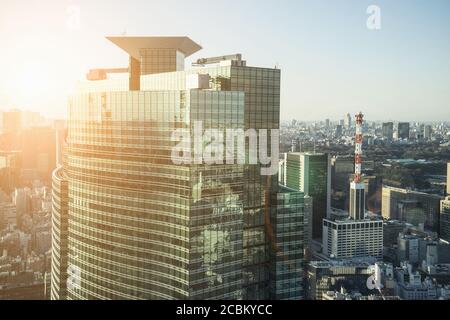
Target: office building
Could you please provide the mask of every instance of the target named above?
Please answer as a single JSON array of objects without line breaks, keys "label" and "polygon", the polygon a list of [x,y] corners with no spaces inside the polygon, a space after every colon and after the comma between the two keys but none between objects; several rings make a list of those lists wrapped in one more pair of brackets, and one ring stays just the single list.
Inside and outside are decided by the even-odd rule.
[{"label": "office building", "polygon": [[311,197],[313,202],[312,209],[312,239],[321,239],[322,235],[322,220],[327,217],[329,211],[331,206],[330,202],[331,186],[331,171],[330,158],[328,154],[310,153],[288,153],[286,163],[286,183],[287,187],[300,191]]},{"label": "office building", "polygon": [[396,220],[385,220],[383,223],[383,245],[386,247],[390,247],[397,244],[398,237],[400,233],[403,233],[408,226],[405,222],[403,222]]},{"label": "office building", "polygon": [[365,187],[366,209],[372,213],[381,214],[381,197],[382,177],[373,175],[365,175],[363,181]]},{"label": "office building", "polygon": [[422,266],[424,261],[429,265],[443,264],[450,263],[450,245],[448,242],[435,240],[429,237],[428,234],[419,232],[414,229],[408,229],[398,235],[396,250],[397,250],[396,257],[396,263],[399,264],[406,261],[415,266]]},{"label": "office building", "polygon": [[430,125],[425,125],[423,131],[423,138],[426,140],[430,140],[432,135],[432,126]]},{"label": "office building", "polygon": [[333,156],[331,159],[331,170],[332,178],[331,183],[332,190],[344,191],[348,189],[350,178],[354,173],[354,157],[348,156]]},{"label": "office building", "polygon": [[447,194],[450,195],[450,162],[448,163],[447,164],[447,180],[446,184]]},{"label": "office building", "polygon": [[326,293],[330,291],[340,291],[343,287],[348,291],[356,290],[356,291],[364,293],[368,292],[367,283],[367,279],[372,275],[369,262],[355,261],[348,260],[346,261],[313,261],[307,264],[307,297],[311,300],[323,300]]},{"label": "office building", "polygon": [[299,152],[301,149],[301,141],[298,139],[293,139],[291,142],[291,150],[289,151],[294,152]]},{"label": "office building", "polygon": [[17,110],[12,110],[14,111],[3,112],[2,127],[2,151],[14,151],[19,149],[20,142],[19,135],[21,131],[22,127],[22,116],[21,112]]},{"label": "office building", "polygon": [[397,241],[397,265],[404,261],[408,261],[409,263],[417,265],[418,263],[422,261],[420,252],[422,251],[422,256],[426,243],[426,239],[416,235],[405,233],[399,233]]},{"label": "office building", "polygon": [[4,134],[18,134],[22,128],[22,112],[17,110],[12,110],[14,111],[3,112],[3,125],[2,129]]},{"label": "office building", "polygon": [[52,173],[56,168],[57,154],[56,131],[50,127],[33,127],[31,128],[23,129],[21,133],[22,168],[29,180],[37,179],[43,181],[51,181]]},{"label": "office building", "polygon": [[395,275],[397,282],[397,287],[396,289],[400,298],[404,300],[436,300],[438,296],[437,288],[435,284],[431,278],[422,279],[422,275],[417,271],[414,272],[410,264],[406,263],[395,270]]},{"label": "office building", "polygon": [[348,211],[349,199],[349,184],[353,178],[354,170],[354,156],[333,156],[331,159],[331,206],[335,208]]},{"label": "office building", "polygon": [[305,195],[304,198],[304,238],[305,242],[304,245],[307,250],[311,249],[311,244],[313,232],[313,225],[312,221],[313,217],[313,199],[311,196]]},{"label": "office building", "polygon": [[284,187],[281,187],[273,200],[273,204],[271,212],[271,231],[269,235],[271,242],[275,249],[271,250],[270,269],[270,273],[271,299],[280,300],[288,299],[291,300],[298,300],[303,298],[304,257],[305,241],[306,237],[304,227],[304,219],[305,211],[304,194],[298,191]]},{"label": "office building", "polygon": [[335,132],[335,136],[336,138],[340,138],[342,135],[343,129],[341,124],[337,124],[339,125],[336,125]]},{"label": "office building", "polygon": [[417,226],[422,225],[424,227],[433,231],[437,231],[439,226],[440,196],[406,189],[383,186],[382,189],[382,216],[386,219],[391,219],[403,221],[413,224]]},{"label": "office building", "polygon": [[68,183],[63,168],[59,167],[53,172],[52,187],[52,251],[51,274],[51,287],[50,296],[52,300],[61,300],[66,298],[67,296],[68,270],[68,250]]},{"label": "office building", "polygon": [[[60,299],[265,299],[271,297],[270,248],[266,217],[271,213],[271,201],[278,190],[278,176],[262,176],[260,164],[202,164],[180,165],[173,162],[171,154],[176,143],[171,138],[176,129],[188,130],[201,120],[204,129],[279,129],[280,70],[246,66],[240,55],[200,59],[192,69],[184,71],[184,59],[198,51],[201,47],[187,37],[112,37],[108,39],[130,55],[129,73],[109,78],[110,73],[123,73],[124,69],[92,70],[69,102],[68,131],[65,146],[63,174],[55,173],[54,179],[60,176],[67,180],[67,262],[69,270],[74,270],[66,296],[59,294]],[[194,146],[183,146],[187,154],[194,154]]]},{"label": "office building", "polygon": [[394,129],[393,131],[394,126],[393,122],[387,122],[382,124],[382,136],[388,140],[388,141],[392,141],[393,139],[393,135]]},{"label": "office building", "polygon": [[12,196],[13,204],[16,206],[17,224],[21,228],[22,224],[24,216],[30,214],[31,202],[31,190],[28,188],[16,188],[13,193]]},{"label": "office building", "polygon": [[[312,223],[313,207],[313,198],[305,194],[303,198],[304,204],[304,238],[305,242],[304,245],[307,250],[311,244],[313,227]],[[290,189],[287,186],[287,161],[288,153],[283,153],[280,158],[279,165],[278,175],[278,179],[280,187],[285,187],[286,189]],[[291,189],[294,190],[299,190],[297,189]]]},{"label": "office building", "polygon": [[9,226],[15,227],[18,225],[17,220],[17,214],[16,207],[14,204],[7,202],[1,202],[0,200],[0,226],[2,227],[1,231]]},{"label": "office building", "polygon": [[381,260],[383,255],[383,220],[372,220],[368,219],[355,221],[351,219],[339,220],[332,220],[324,219],[323,224],[323,244],[322,249],[325,255],[335,259],[362,258],[373,258]]},{"label": "office building", "polygon": [[398,139],[409,139],[410,135],[410,124],[407,122],[399,122],[398,124],[397,131],[397,135]]},{"label": "office building", "polygon": [[448,163],[447,166],[447,197],[443,200],[441,201],[439,225],[439,234],[440,238],[448,242],[450,242],[450,163]]},{"label": "office building", "polygon": [[2,191],[9,195],[18,187],[20,186],[21,182],[22,155],[20,151],[0,151],[0,191]]},{"label": "office building", "polygon": [[344,117],[344,125],[346,129],[351,128],[352,122],[350,113],[347,113]]}]

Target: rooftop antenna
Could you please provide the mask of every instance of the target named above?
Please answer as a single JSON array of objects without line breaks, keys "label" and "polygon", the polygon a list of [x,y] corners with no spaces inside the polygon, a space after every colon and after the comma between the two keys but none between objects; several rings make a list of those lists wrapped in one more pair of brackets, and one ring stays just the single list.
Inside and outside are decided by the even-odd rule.
[{"label": "rooftop antenna", "polygon": [[365,217],[365,186],[362,180],[362,151],[363,137],[362,126],[364,119],[363,115],[361,112],[355,115],[356,120],[355,133],[355,154],[354,179],[350,185],[350,204],[349,211],[350,217],[356,220],[363,220]]}]

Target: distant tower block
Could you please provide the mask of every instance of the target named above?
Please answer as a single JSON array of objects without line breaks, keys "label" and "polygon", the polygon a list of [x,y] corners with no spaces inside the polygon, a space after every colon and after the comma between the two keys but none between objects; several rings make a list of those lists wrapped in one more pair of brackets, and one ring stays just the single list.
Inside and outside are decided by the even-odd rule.
[{"label": "distant tower block", "polygon": [[349,209],[350,217],[355,220],[359,220],[364,219],[365,215],[365,187],[362,181],[362,142],[363,138],[362,131],[363,115],[364,114],[360,113],[355,116],[356,118],[355,150],[355,171],[354,180],[350,186],[350,200]]},{"label": "distant tower block", "polygon": [[295,152],[299,151],[297,149],[298,144],[296,143],[299,142],[295,139],[294,138],[291,142],[291,152]]}]

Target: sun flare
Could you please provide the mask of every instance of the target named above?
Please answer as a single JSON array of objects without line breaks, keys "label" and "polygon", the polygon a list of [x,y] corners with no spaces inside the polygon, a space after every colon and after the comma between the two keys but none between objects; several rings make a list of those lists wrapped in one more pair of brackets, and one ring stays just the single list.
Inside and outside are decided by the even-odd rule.
[{"label": "sun flare", "polygon": [[19,101],[26,103],[38,99],[45,99],[52,92],[52,88],[55,84],[49,72],[49,70],[39,63],[35,62],[36,63],[28,63],[24,64],[17,69],[10,82],[12,92],[16,95]]}]

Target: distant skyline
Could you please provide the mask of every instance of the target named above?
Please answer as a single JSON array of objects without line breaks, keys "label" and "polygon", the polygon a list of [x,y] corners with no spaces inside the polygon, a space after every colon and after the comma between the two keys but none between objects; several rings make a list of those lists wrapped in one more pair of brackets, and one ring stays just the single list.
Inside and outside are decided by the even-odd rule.
[{"label": "distant skyline", "polygon": [[[67,97],[76,81],[83,78],[90,68],[127,66],[129,58],[105,39],[106,35],[186,35],[203,46],[203,50],[191,57],[185,64],[188,69],[192,60],[204,57],[235,53],[242,53],[249,65],[278,66],[282,69],[281,119],[306,121],[343,118],[345,113],[364,112],[368,120],[425,121],[450,121],[450,0],[421,1],[417,0],[377,1],[373,0],[295,1],[175,1],[56,0],[52,1],[23,0],[11,1],[0,0],[0,37],[2,45],[0,52],[0,110],[15,108],[37,111],[46,116],[61,117],[66,115]],[[381,10],[381,30],[369,30],[365,24],[369,15],[365,11],[371,5],[377,5]]]},{"label": "distant skyline", "polygon": [[[405,122],[425,124],[431,124],[450,123],[450,120],[446,120],[442,119],[438,120],[406,120],[402,119],[386,119],[382,120],[378,119],[367,119],[366,123],[371,123],[373,122],[377,123],[388,122],[392,122],[395,124],[401,122]],[[0,107],[0,113],[3,112],[19,111],[22,112],[36,112],[40,114],[46,120],[64,120],[65,115],[61,116],[43,113],[39,110],[35,110],[16,108],[4,108]],[[294,120],[301,122],[314,124],[312,123],[324,122],[328,119],[331,123],[338,124],[342,120],[344,120],[344,115],[340,118],[328,118],[308,119],[310,120],[304,119],[298,119],[293,117],[286,119],[281,119],[282,124],[283,122],[288,124]],[[0,125],[1,128],[1,122]]]}]

